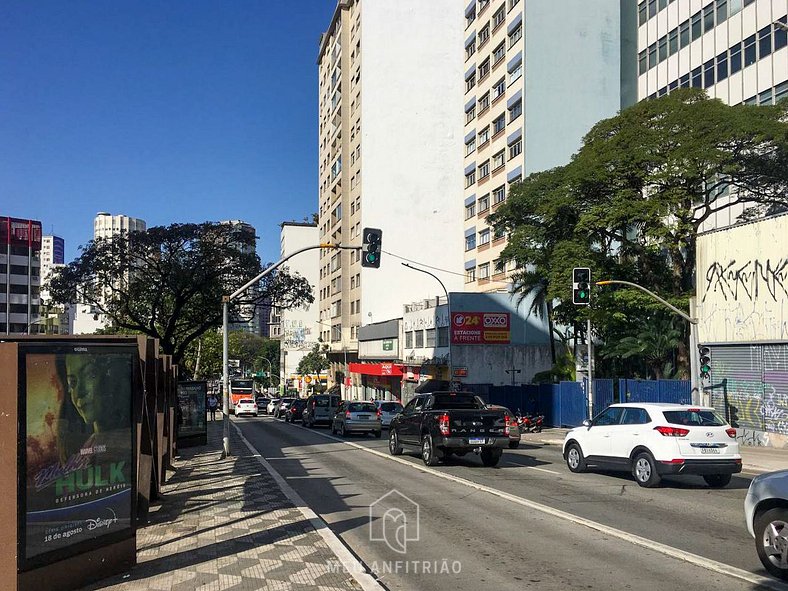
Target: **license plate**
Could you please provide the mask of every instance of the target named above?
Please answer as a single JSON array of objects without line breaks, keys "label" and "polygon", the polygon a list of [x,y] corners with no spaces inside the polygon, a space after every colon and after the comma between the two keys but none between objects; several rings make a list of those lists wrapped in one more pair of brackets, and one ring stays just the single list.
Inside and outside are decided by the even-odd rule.
[{"label": "license plate", "polygon": [[483,438],[469,438],[468,440],[469,444],[484,444],[486,443],[486,439],[482,437]]},{"label": "license plate", "polygon": [[702,454],[720,454],[720,449],[718,448],[700,448],[701,455]]},{"label": "license plate", "polygon": [[358,420],[367,420],[369,419],[369,415],[358,415]]}]

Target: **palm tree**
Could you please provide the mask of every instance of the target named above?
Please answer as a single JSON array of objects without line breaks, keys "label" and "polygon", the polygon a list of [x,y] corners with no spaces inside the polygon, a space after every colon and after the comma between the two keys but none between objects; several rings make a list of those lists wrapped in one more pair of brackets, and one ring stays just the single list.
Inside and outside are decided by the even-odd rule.
[{"label": "palm tree", "polygon": [[521,305],[524,300],[531,298],[528,310],[529,315],[533,314],[540,319],[547,317],[551,358],[551,363],[555,366],[557,358],[554,337],[555,329],[553,323],[553,301],[547,296],[548,290],[548,280],[541,274],[533,270],[522,269],[515,272],[512,277],[513,287],[513,293],[517,293],[517,307]]},{"label": "palm tree", "polygon": [[662,379],[667,376],[671,376],[674,372],[672,359],[679,346],[683,341],[683,336],[681,330],[677,328],[673,319],[660,314],[645,320],[636,335],[622,338],[604,350],[603,356],[607,358],[616,357],[626,359],[637,356],[644,361],[648,369],[656,379]]}]

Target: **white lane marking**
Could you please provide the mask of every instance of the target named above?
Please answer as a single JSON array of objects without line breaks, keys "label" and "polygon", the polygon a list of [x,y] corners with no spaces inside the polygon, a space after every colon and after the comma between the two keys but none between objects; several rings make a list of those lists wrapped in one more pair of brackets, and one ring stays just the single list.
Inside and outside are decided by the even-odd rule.
[{"label": "white lane marking", "polygon": [[514,495],[459,477],[443,472],[394,456],[344,440],[329,434],[295,425],[295,426],[323,437],[404,465],[416,470],[475,489],[529,508],[588,528],[678,560],[683,561],[716,573],[725,575],[754,584],[773,591],[788,591],[788,586],[774,579],[764,577],[748,571],[633,534],[533,501]]},{"label": "white lane marking", "polygon": [[300,496],[272,466],[263,458],[246,438],[239,426],[233,423],[234,428],[249,450],[272,477],[290,501],[297,507],[304,517],[310,522],[342,564],[346,572],[350,573],[364,591],[379,591],[385,588],[371,575],[367,571],[365,565],[351,553],[347,546],[337,537],[325,521],[320,518],[305,502]]},{"label": "white lane marking", "polygon": [[556,475],[562,475],[562,473],[547,469],[533,466],[526,466],[526,465],[513,462],[507,462],[508,465],[526,468],[526,469],[530,469],[548,473]]}]

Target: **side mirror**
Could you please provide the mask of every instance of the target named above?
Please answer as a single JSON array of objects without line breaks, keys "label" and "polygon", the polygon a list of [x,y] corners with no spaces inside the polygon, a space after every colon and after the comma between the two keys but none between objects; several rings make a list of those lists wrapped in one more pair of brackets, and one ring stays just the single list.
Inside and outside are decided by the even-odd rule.
[{"label": "side mirror", "polygon": [[592,424],[591,420],[587,419],[585,419],[584,421],[583,419],[582,425],[588,428],[591,428]]}]

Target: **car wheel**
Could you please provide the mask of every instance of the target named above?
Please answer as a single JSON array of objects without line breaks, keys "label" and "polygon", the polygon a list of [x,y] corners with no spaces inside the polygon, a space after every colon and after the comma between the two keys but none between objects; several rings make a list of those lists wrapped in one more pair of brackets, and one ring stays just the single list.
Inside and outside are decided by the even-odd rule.
[{"label": "car wheel", "polygon": [[765,569],[774,576],[783,580],[788,580],[788,509],[781,507],[777,507],[764,512],[756,517],[754,527],[757,553]]},{"label": "car wheel", "polygon": [[703,477],[709,487],[714,488],[721,488],[727,486],[730,482],[732,478],[732,474],[715,474],[711,475],[704,475]]},{"label": "car wheel", "polygon": [[422,459],[425,465],[430,466],[434,466],[438,464],[438,457],[434,447],[431,435],[427,434],[422,438]]},{"label": "car wheel", "polygon": [[510,449],[517,449],[519,446],[520,441],[510,441],[508,445]]},{"label": "car wheel", "polygon": [[635,457],[632,469],[632,473],[636,481],[641,487],[650,488],[658,486],[661,480],[661,476],[657,473],[656,464],[650,453],[642,452]]},{"label": "car wheel", "polygon": [[566,460],[567,466],[572,473],[581,473],[587,470],[587,465],[581,449],[578,444],[572,443],[567,450],[566,455]]},{"label": "car wheel", "polygon": [[379,439],[382,437],[382,431],[374,431],[374,436]]},{"label": "car wheel", "polygon": [[489,467],[493,467],[497,465],[502,455],[502,450],[498,449],[483,449],[481,453],[481,459],[484,466]]},{"label": "car wheel", "polygon": [[403,454],[403,449],[400,445],[398,435],[396,430],[391,430],[389,437],[389,448],[390,454],[395,456]]}]

